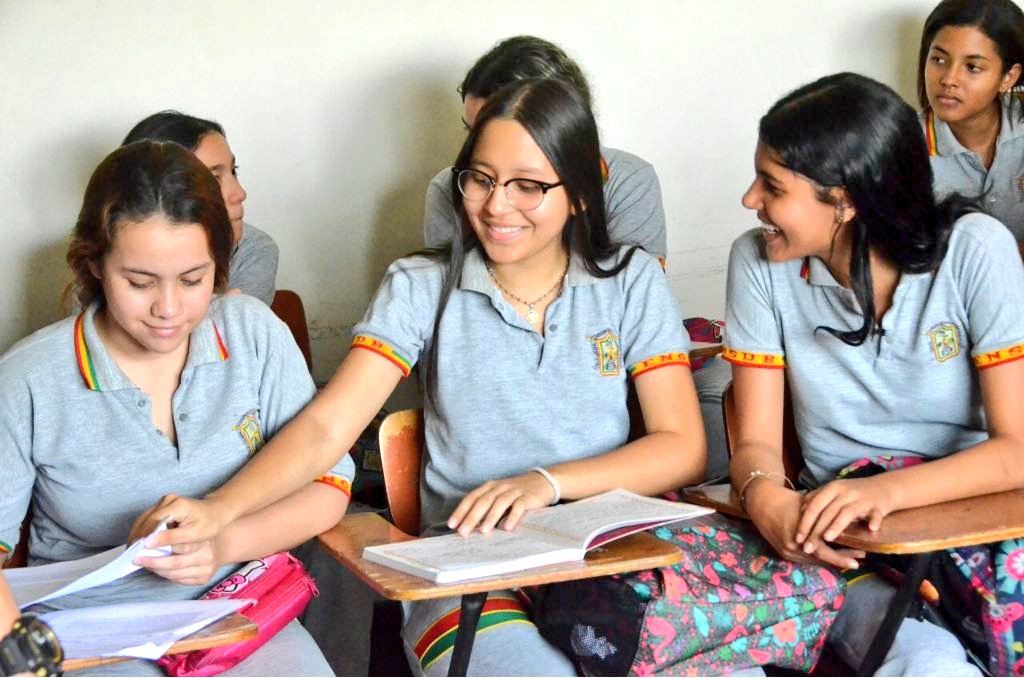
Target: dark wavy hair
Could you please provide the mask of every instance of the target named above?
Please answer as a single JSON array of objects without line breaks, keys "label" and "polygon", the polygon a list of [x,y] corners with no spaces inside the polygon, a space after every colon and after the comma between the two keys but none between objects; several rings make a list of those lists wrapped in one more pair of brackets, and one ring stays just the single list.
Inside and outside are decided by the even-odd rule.
[{"label": "dark wavy hair", "polygon": [[205,231],[215,269],[215,292],[226,288],[230,255],[233,244],[231,225],[218,183],[208,169],[189,151],[179,144],[140,141],[120,147],[105,158],[93,173],[88,183],[79,216],[73,232],[66,258],[74,277],[70,290],[83,307],[95,302],[106,303],[101,283],[93,273],[93,268],[101,267],[105,256],[110,252],[119,229],[126,225],[142,222],[155,215],[163,215],[171,224],[199,224]]},{"label": "dark wavy hair", "polygon": [[[937,34],[944,28],[950,26],[975,26],[994,43],[1002,63],[1001,72],[1004,76],[1016,63],[1024,66],[1024,13],[1013,0],[943,0],[931,12],[925,22],[919,49],[917,79],[917,96],[922,110],[929,110],[925,81],[925,69],[929,52]],[[1016,106],[1020,119],[1024,122],[1024,106],[1015,96],[1010,105]],[[1020,85],[1022,76],[1018,76],[1012,87]]]},{"label": "dark wavy hair", "polygon": [[[571,208],[562,233],[562,242],[567,251],[581,259],[590,273],[598,278],[613,277],[628,265],[636,248],[632,248],[617,264],[606,270],[600,264],[618,252],[618,245],[611,242],[608,232],[600,160],[600,148],[596,122],[585,97],[571,85],[561,80],[533,78],[516,81],[499,90],[488,98],[457,157],[455,167],[460,170],[469,166],[480,138],[488,123],[495,119],[513,120],[523,126],[545,155],[561,181]],[[450,246],[429,252],[447,262],[443,287],[435,319],[433,337],[427,353],[425,379],[427,400],[438,410],[436,382],[441,320],[452,292],[461,279],[466,253],[482,247],[468,220],[455,173],[450,186],[460,225]]]},{"label": "dark wavy hair", "polygon": [[975,206],[957,194],[937,203],[932,186],[932,174],[927,148],[915,111],[892,89],[867,77],[852,73],[841,73],[819,79],[788,94],[771,107],[759,123],[760,141],[776,153],[781,164],[816,183],[818,199],[827,204],[838,205],[832,189],[842,188],[856,212],[849,224],[852,251],[849,274],[852,289],[864,316],[861,327],[848,331],[819,327],[848,344],[861,345],[874,328],[875,305],[868,250],[877,251],[895,263],[902,273],[920,273],[935,270],[944,257],[954,221]]},{"label": "dark wavy hair", "polygon": [[592,100],[588,82],[579,66],[558,45],[534,36],[525,35],[508,38],[500,42],[477,60],[467,73],[458,90],[464,101],[468,95],[486,99],[503,87],[519,80],[534,78],[554,78],[563,80],[573,85],[582,96],[588,108],[592,108]]},{"label": "dark wavy hair", "polygon": [[223,127],[217,122],[196,117],[173,110],[165,110],[146,117],[133,127],[123,141],[122,146],[144,140],[170,142],[176,143],[194,152],[207,134],[214,133],[226,136]]}]

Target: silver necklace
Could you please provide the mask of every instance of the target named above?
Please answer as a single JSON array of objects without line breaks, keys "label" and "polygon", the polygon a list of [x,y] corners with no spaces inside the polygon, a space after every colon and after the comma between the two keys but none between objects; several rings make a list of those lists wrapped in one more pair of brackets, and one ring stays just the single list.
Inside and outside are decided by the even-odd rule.
[{"label": "silver necklace", "polygon": [[546,298],[560,286],[566,277],[569,269],[569,262],[567,258],[566,268],[553,286],[533,301],[527,301],[516,295],[504,286],[498,278],[489,264],[487,267],[487,271],[501,291],[519,303],[526,305],[527,311],[525,318],[532,325],[537,323],[540,319],[539,313],[535,310],[534,306]]}]

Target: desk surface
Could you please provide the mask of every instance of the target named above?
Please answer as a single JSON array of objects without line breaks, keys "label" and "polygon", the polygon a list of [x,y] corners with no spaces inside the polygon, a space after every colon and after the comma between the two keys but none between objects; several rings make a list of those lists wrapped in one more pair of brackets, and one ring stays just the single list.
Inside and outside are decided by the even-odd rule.
[{"label": "desk surface", "polygon": [[[215,647],[243,641],[256,637],[259,628],[252,621],[238,613],[234,613],[177,642],[168,651],[168,655]],[[67,672],[126,661],[133,659],[126,657],[95,657],[85,658],[65,659],[63,669]]]},{"label": "desk surface", "polygon": [[337,526],[319,536],[321,546],[338,561],[347,567],[376,592],[387,598],[397,600],[423,600],[565,581],[667,566],[679,561],[682,555],[675,546],[646,533],[639,533],[617,540],[590,552],[585,560],[531,569],[509,574],[449,584],[437,584],[428,580],[364,560],[361,553],[365,547],[414,539],[376,514],[347,515]]},{"label": "desk surface", "polygon": [[[863,523],[856,523],[847,528],[835,541],[841,545],[875,553],[910,554],[1000,541],[1024,536],[1024,489],[947,502],[925,507],[894,512],[883,520],[881,530],[870,532]],[[747,518],[729,484],[690,488],[684,491],[686,501],[713,508],[733,517]]]}]

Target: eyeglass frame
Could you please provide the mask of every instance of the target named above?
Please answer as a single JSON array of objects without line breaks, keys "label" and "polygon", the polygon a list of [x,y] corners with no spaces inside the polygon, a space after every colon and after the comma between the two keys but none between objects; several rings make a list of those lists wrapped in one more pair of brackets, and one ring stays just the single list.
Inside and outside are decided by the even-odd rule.
[{"label": "eyeglass frame", "polygon": [[[506,200],[516,209],[523,212],[536,210],[542,205],[548,191],[565,183],[561,181],[553,183],[519,177],[514,177],[504,182],[499,182],[485,172],[474,168],[460,168],[454,166],[450,169],[455,178],[457,186],[464,199],[474,202],[483,202],[489,199],[497,186],[502,186],[505,190]],[[537,205],[528,209],[517,207],[508,192],[509,183],[518,182],[528,182],[536,185],[541,189],[543,196]],[[487,178],[490,182],[490,189],[486,197],[475,200],[466,196],[459,178],[464,172],[471,172],[479,174]]]}]

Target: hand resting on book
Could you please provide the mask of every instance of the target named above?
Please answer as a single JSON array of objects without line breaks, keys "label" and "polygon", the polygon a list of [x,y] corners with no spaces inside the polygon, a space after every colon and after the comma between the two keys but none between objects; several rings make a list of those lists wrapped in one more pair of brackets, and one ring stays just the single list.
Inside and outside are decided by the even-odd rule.
[{"label": "hand resting on book", "polygon": [[554,490],[545,477],[533,470],[524,474],[487,482],[468,493],[454,510],[447,523],[448,527],[467,538],[475,528],[484,534],[488,533],[496,526],[503,516],[507,516],[502,527],[507,530],[514,530],[527,510],[549,506],[554,496]]}]

